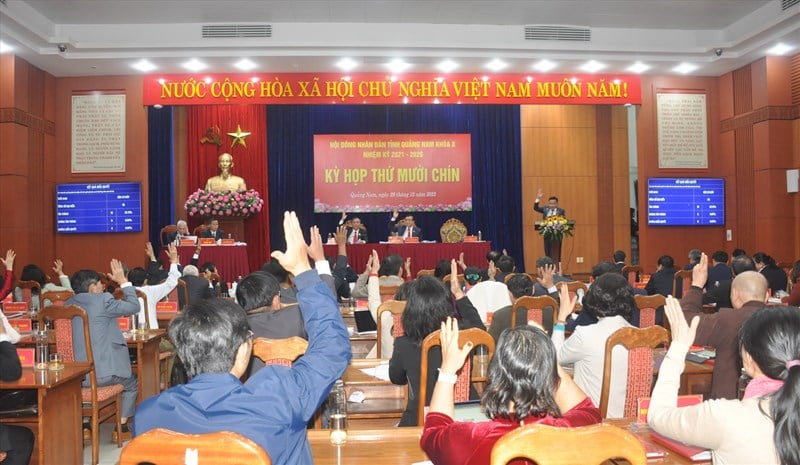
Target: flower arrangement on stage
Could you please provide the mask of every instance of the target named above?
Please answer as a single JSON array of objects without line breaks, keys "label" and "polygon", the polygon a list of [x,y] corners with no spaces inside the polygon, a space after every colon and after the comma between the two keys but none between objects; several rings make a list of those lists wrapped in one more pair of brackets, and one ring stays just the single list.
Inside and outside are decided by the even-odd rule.
[{"label": "flower arrangement on stage", "polygon": [[264,203],[258,192],[254,190],[238,191],[223,191],[221,192],[200,189],[189,195],[184,205],[187,212],[190,216],[237,217],[242,218],[246,218],[261,211]]},{"label": "flower arrangement on stage", "polygon": [[566,217],[559,215],[555,215],[547,218],[538,223],[538,231],[545,239],[561,241],[565,235],[571,237],[574,227]]}]

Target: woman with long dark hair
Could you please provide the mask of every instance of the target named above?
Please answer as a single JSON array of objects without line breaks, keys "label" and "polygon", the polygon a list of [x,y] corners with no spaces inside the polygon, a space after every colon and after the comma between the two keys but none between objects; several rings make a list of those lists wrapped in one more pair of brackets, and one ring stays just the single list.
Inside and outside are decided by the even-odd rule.
[{"label": "woman with long dark hair", "polygon": [[746,389],[742,400],[718,399],[687,407],[676,408],[678,390],[685,357],[693,341],[699,320],[696,316],[689,326],[677,300],[668,297],[666,311],[672,330],[672,341],[666,357],[660,368],[659,377],[653,392],[647,421],[656,432],[673,439],[710,449],[714,463],[800,465],[800,308],[784,306],[765,307],[756,311],[746,320],[739,333],[739,346],[745,372],[752,378]]}]

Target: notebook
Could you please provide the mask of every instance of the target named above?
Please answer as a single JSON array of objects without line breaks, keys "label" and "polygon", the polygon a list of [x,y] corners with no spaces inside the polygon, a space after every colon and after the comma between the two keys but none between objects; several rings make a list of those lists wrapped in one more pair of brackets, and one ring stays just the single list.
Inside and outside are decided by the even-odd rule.
[{"label": "notebook", "polygon": [[358,309],[353,313],[356,326],[356,332],[360,335],[373,335],[377,334],[377,325],[369,310],[362,310]]}]

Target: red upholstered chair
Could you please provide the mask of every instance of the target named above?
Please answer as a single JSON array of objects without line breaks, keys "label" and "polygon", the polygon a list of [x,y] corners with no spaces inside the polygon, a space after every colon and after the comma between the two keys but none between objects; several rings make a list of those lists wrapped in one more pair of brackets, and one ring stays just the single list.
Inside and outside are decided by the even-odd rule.
[{"label": "red upholstered chair", "polygon": [[[119,465],[138,465],[149,463],[164,465],[173,465],[189,463],[196,463],[200,465],[213,464],[230,464],[271,465],[270,457],[260,446],[251,440],[235,432],[225,431],[201,434],[188,434],[157,428],[134,438],[122,451],[119,461]],[[197,460],[192,460],[193,455]]]},{"label": "red upholstered chair", "polygon": [[633,286],[638,282],[639,278],[643,272],[642,267],[637,265],[627,265],[622,268],[622,273],[627,279],[630,285]]},{"label": "red upholstered chair", "polygon": [[[422,343],[421,350],[420,383],[418,401],[418,425],[424,425],[424,414],[427,395],[428,363],[429,352],[432,347],[441,345],[440,330],[436,330],[425,338]],[[495,343],[493,337],[487,332],[477,328],[471,328],[459,331],[459,346],[463,347],[467,342],[472,342],[474,348],[483,345],[487,347],[488,361],[494,355]],[[469,400],[470,384],[474,382],[485,382],[487,377],[473,377],[471,371],[471,357],[467,357],[466,361],[459,373],[454,390],[455,402]]]},{"label": "red upholstered chair", "polygon": [[[36,281],[29,280],[31,281],[17,281],[16,286],[18,288],[21,290],[21,301],[28,303],[30,305],[34,297],[38,299],[38,296],[41,292],[41,285]],[[36,303],[38,304],[38,300]]]},{"label": "red upholstered chair", "polygon": [[[392,337],[395,339],[404,335],[404,332],[402,324],[402,315],[406,306],[406,301],[386,300],[379,307],[377,311],[377,332],[377,346],[376,348],[377,358],[384,358],[382,352],[382,314],[388,312],[392,314],[393,323],[392,330]],[[391,353],[387,355],[391,358]]]},{"label": "red upholstered chair", "polygon": [[99,460],[99,423],[115,417],[116,427],[117,446],[122,447],[121,420],[121,396],[123,389],[122,384],[98,387],[88,322],[88,318],[84,310],[75,305],[67,306],[51,305],[41,310],[40,316],[54,321],[57,352],[63,357],[66,362],[75,362],[75,355],[72,328],[72,322],[74,318],[79,318],[82,323],[83,331],[83,339],[88,362],[91,366],[90,377],[90,387],[82,389],[82,415],[91,417],[92,455],[92,465],[96,465]]},{"label": "red upholstered chair", "polygon": [[655,325],[656,317],[656,309],[665,305],[666,297],[659,294],[649,296],[643,295],[635,295],[634,298],[636,305],[640,312],[639,325],[640,328],[644,328]]},{"label": "red upholstered chair", "polygon": [[[527,309],[526,320],[519,324],[525,324],[529,321],[535,321],[540,325],[544,326],[543,319],[544,313],[548,308],[553,317],[551,321],[555,322],[559,304],[556,300],[549,296],[524,296],[517,299],[512,306],[511,320],[510,327],[517,327],[517,309],[522,308]],[[552,332],[552,327],[544,329]]]},{"label": "red upholstered chair", "polygon": [[272,339],[260,337],[255,339],[253,343],[253,354],[260,359],[267,365],[278,365],[291,367],[294,361],[305,353],[309,342],[304,339],[296,336],[292,337],[283,339]]},{"label": "red upholstered chair", "polygon": [[[572,281],[570,282],[560,282],[555,284],[559,291],[560,291],[563,286],[566,286],[568,290],[571,299],[579,295],[584,296],[586,295],[588,289],[585,283],[578,281]],[[574,312],[579,312],[582,310],[582,306],[580,303],[576,303]]]},{"label": "red upholstered chair", "polygon": [[639,398],[650,396],[653,375],[652,358],[652,349],[669,342],[669,333],[664,327],[654,325],[644,329],[634,328],[622,328],[613,333],[606,341],[604,365],[599,409],[604,419],[607,415],[612,367],[612,351],[618,344],[628,349],[628,374],[624,413],[623,417],[634,417],[637,413],[637,402]]},{"label": "red upholstered chair", "polygon": [[[673,296],[677,298],[684,296],[691,287],[692,275],[692,270],[680,270],[675,273],[673,279]],[[678,293],[679,288],[682,292]]]},{"label": "red upholstered chair", "polygon": [[66,290],[64,291],[51,291],[43,292],[40,296],[40,301],[43,306],[56,305],[64,305],[64,302],[74,295],[74,291]]}]

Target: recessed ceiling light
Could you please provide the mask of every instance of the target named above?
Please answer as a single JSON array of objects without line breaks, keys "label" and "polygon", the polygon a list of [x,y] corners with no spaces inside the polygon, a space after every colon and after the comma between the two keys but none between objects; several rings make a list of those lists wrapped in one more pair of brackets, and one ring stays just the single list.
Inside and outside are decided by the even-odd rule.
[{"label": "recessed ceiling light", "polygon": [[448,59],[441,62],[436,65],[436,68],[442,72],[447,73],[449,73],[456,69],[459,65],[451,60]]},{"label": "recessed ceiling light", "polygon": [[411,66],[410,64],[400,59],[395,59],[385,65],[390,69],[392,73],[398,74],[403,72]]},{"label": "recessed ceiling light", "polygon": [[533,65],[534,69],[541,72],[546,72],[551,70],[557,67],[557,64],[553,62],[546,59],[543,59]]},{"label": "recessed ceiling light", "polygon": [[767,50],[767,53],[771,55],[783,55],[794,49],[794,47],[783,43],[779,43]]},{"label": "recessed ceiling light", "polygon": [[595,60],[591,60],[580,67],[580,69],[584,71],[593,73],[605,68],[607,66]]},{"label": "recessed ceiling light", "polygon": [[13,50],[13,47],[12,47],[4,42],[0,41],[0,53],[4,53],[9,52]]},{"label": "recessed ceiling light", "polygon": [[207,65],[205,63],[201,62],[195,58],[193,58],[186,62],[181,65],[182,67],[191,71],[196,72],[207,68]]},{"label": "recessed ceiling light", "polygon": [[358,66],[357,62],[350,58],[345,57],[338,61],[336,64],[337,67],[346,72],[348,72],[352,70]]},{"label": "recessed ceiling light", "polygon": [[694,65],[693,64],[684,62],[677,66],[673,68],[672,67],[672,71],[683,74],[687,74],[692,72],[698,69],[698,66]]},{"label": "recessed ceiling light", "polygon": [[497,72],[507,67],[509,65],[508,64],[496,58],[487,63],[486,65],[486,69],[487,68],[494,72]]},{"label": "recessed ceiling light", "polygon": [[141,72],[148,72],[153,70],[157,68],[154,64],[150,62],[146,59],[142,59],[137,62],[131,64],[131,67]]},{"label": "recessed ceiling light", "polygon": [[650,69],[652,67],[639,61],[637,61],[637,62],[627,68],[627,72],[628,71],[639,74],[644,72]]},{"label": "recessed ceiling light", "polygon": [[234,66],[235,67],[240,70],[245,71],[249,71],[257,67],[258,65],[252,61],[247,58],[243,58],[235,63]]}]

